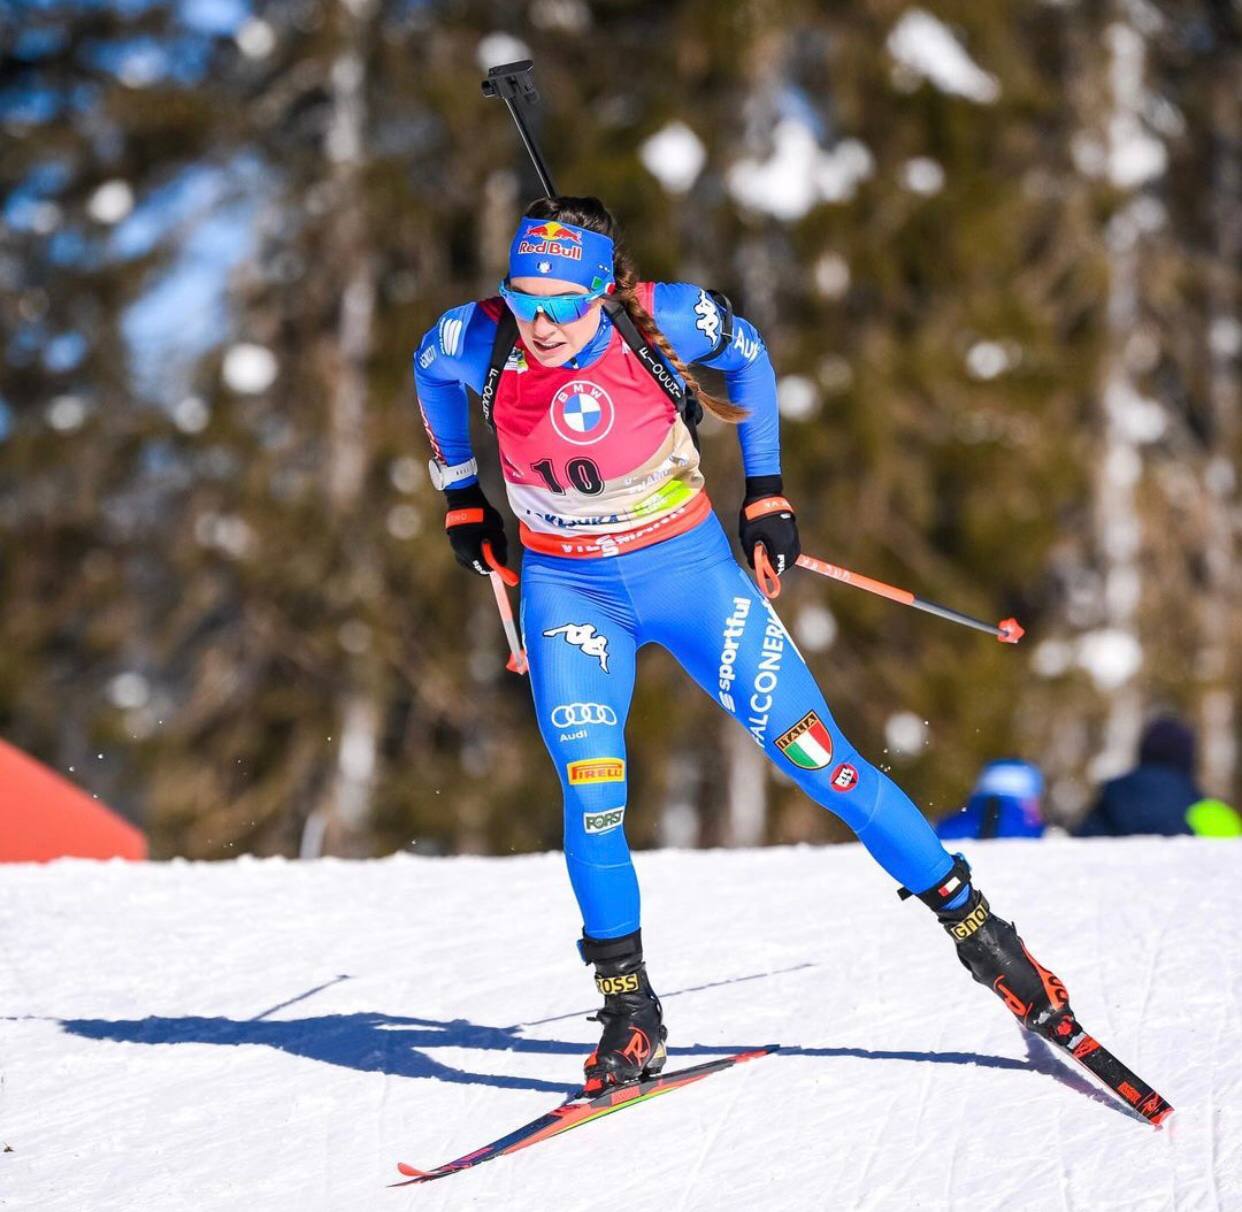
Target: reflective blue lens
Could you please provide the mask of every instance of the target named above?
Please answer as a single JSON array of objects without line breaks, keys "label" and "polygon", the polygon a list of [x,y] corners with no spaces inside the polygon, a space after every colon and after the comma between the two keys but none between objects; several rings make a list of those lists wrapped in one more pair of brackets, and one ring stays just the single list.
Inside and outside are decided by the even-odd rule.
[{"label": "reflective blue lens", "polygon": [[499,293],[517,319],[529,323],[534,321],[538,313],[542,311],[552,323],[560,325],[569,323],[582,318],[588,313],[591,307],[605,292],[604,288],[585,294],[552,295],[548,296],[530,294],[512,289],[503,281],[499,288]]}]

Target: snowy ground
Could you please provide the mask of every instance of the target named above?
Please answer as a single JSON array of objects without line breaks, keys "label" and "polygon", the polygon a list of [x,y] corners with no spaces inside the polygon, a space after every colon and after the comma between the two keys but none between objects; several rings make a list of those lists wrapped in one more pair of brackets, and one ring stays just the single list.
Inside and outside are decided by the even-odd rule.
[{"label": "snowy ground", "polygon": [[575,959],[576,921],[559,857],[136,865],[77,862],[0,868],[0,1207],[17,1209],[134,1210],[579,1209],[875,1209],[1136,1210],[1242,1209],[1242,908],[1242,844],[1183,841],[976,843],[967,852],[997,911],[1015,918],[1031,950],[1065,979],[1082,1022],[1178,1108],[1161,1130],[1138,1121],[1021,1033],[1005,1009],[958,968],[950,944],[918,903],[901,904],[859,847],[639,855],[649,967],[664,1000],[675,1065],[741,1047],[780,1041],[787,1051],[428,1187],[386,1190],[398,1158],[430,1167],[534,1118],[571,1085],[596,1028],[583,1017],[596,1001],[588,973]]}]

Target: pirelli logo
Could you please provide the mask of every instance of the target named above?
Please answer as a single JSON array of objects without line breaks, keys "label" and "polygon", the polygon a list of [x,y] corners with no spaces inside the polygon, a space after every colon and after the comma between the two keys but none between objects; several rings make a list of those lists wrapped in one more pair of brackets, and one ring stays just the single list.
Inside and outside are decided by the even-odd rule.
[{"label": "pirelli logo", "polygon": [[953,924],[950,931],[953,937],[959,941],[967,939],[977,931],[989,917],[987,903],[983,902],[965,918],[961,922]]},{"label": "pirelli logo", "polygon": [[568,778],[571,785],[623,782],[625,778],[625,763],[624,759],[608,758],[572,761],[568,765]]},{"label": "pirelli logo", "polygon": [[616,976],[595,976],[596,989],[604,996],[619,994],[639,992],[639,977],[637,973],[630,973]]}]

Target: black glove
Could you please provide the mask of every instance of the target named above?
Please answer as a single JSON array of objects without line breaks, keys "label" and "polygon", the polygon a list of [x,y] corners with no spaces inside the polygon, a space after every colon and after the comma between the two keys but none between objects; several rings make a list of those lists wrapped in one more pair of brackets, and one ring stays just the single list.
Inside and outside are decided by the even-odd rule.
[{"label": "black glove", "polygon": [[448,506],[445,527],[457,561],[463,567],[485,576],[491,571],[484,557],[482,548],[484,543],[489,543],[493,557],[502,564],[507,564],[508,550],[507,540],[501,515],[487,500],[479,483],[462,488],[450,488],[444,491]]},{"label": "black glove", "polygon": [[801,548],[794,511],[782,494],[782,477],[778,475],[747,477],[745,497],[739,518],[740,541],[748,564],[754,569],[754,551],[756,544],[762,543],[773,570],[778,576],[793,567]]}]

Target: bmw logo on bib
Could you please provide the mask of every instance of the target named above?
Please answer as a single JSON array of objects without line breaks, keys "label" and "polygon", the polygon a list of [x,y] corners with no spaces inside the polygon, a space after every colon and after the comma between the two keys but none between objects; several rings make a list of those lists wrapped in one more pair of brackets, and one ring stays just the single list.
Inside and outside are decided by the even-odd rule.
[{"label": "bmw logo on bib", "polygon": [[574,445],[590,445],[605,437],[612,428],[615,412],[611,398],[603,388],[591,382],[579,380],[570,383],[555,394],[551,404],[550,414],[553,427],[560,438]]}]

